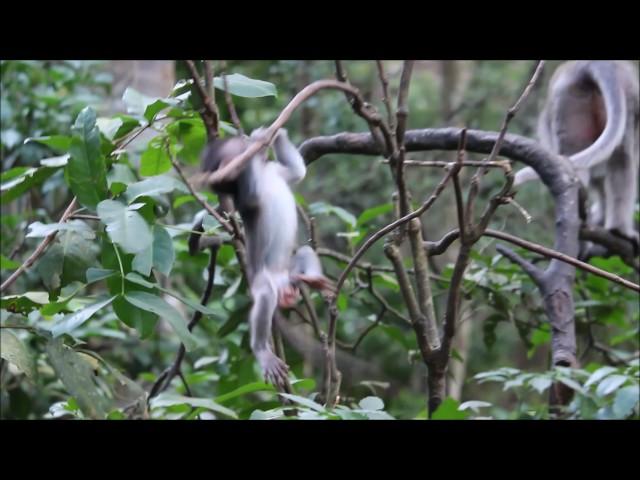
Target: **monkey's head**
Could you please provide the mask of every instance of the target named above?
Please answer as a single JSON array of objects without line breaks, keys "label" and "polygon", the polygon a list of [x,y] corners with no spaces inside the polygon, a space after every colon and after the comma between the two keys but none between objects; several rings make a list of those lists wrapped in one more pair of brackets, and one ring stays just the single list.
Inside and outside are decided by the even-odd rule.
[{"label": "monkey's head", "polygon": [[[243,137],[236,136],[223,139],[215,139],[208,143],[203,153],[202,162],[202,171],[207,172],[213,172],[227,165],[231,160],[245,151],[248,146],[248,141]],[[213,189],[215,193],[235,194],[238,182],[233,181],[217,184]]]}]

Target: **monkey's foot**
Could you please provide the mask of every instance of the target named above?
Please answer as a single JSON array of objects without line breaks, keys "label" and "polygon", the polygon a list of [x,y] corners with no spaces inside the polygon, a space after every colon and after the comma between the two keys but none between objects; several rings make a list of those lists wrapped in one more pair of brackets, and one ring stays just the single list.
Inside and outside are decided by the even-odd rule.
[{"label": "monkey's foot", "polygon": [[284,387],[287,385],[289,368],[288,365],[270,351],[266,351],[256,355],[266,381],[276,386]]}]

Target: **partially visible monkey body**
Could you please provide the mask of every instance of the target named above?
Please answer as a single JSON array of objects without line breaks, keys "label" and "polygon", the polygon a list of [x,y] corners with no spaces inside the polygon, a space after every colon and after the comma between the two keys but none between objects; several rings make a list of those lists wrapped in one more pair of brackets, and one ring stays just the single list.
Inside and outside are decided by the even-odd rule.
[{"label": "partially visible monkey body", "polygon": [[[587,190],[591,205],[587,221],[591,224],[601,226],[615,234],[634,242],[637,250],[640,240],[634,225],[633,215],[638,195],[640,96],[637,66],[628,61],[573,61],[562,64],[555,72],[551,79],[546,103],[538,121],[538,135],[542,144],[554,152],[569,157],[581,182]],[[528,167],[517,172],[514,185],[518,185],[538,177],[532,168]]]},{"label": "partially visible monkey body", "polygon": [[[235,179],[212,186],[215,193],[231,195],[244,224],[246,243],[248,278],[253,299],[250,315],[251,347],[267,380],[279,385],[286,385],[288,366],[273,353],[270,344],[273,315],[277,307],[291,307],[297,299],[299,282],[304,282],[314,288],[330,291],[332,283],[323,275],[320,261],[310,247],[302,247],[293,255],[297,231],[297,216],[295,200],[290,185],[298,182],[304,178],[306,170],[303,158],[288,138],[286,130],[280,129],[276,135],[274,142],[276,162],[268,161],[266,152],[262,151],[253,156],[245,167]],[[247,148],[249,143],[245,137],[233,137],[223,140],[215,140],[208,145],[203,155],[203,170],[211,172],[223,167]],[[262,128],[251,133],[251,140],[255,140],[265,133]]]}]

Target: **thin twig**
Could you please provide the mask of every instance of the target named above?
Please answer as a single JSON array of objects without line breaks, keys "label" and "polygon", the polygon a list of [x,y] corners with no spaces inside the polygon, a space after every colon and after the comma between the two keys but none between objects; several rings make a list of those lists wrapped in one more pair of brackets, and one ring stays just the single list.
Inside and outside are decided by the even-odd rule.
[{"label": "thin twig", "polygon": [[[0,292],[3,292],[16,281],[19,276],[23,273],[41,257],[54,240],[57,234],[57,230],[51,233],[52,234],[47,235],[25,262],[20,265],[17,270],[10,275],[2,284],[0,287]],[[74,210],[78,199],[74,197],[64,212],[59,222],[60,223],[64,223]]]},{"label": "thin twig", "polygon": [[388,89],[388,80],[386,76],[384,71],[384,67],[382,61],[378,60],[376,62],[379,78],[382,86],[383,94],[383,102],[387,111],[388,121],[388,126],[391,132],[393,133],[395,129],[393,112],[392,109]]},{"label": "thin twig", "polygon": [[278,130],[286,123],[294,111],[304,102],[319,91],[325,89],[335,89],[349,92],[361,100],[361,95],[357,89],[349,85],[333,80],[319,80],[307,86],[297,94],[281,112],[274,122],[266,129],[263,137],[252,142],[243,153],[233,158],[228,164],[212,173],[206,173],[197,175],[192,178],[195,183],[202,182],[208,185],[214,185],[224,181],[231,181],[240,173],[245,165],[256,153],[270,144]]},{"label": "thin twig", "polygon": [[447,173],[436,187],[433,194],[416,210],[387,225],[375,233],[360,247],[338,279],[336,286],[336,298],[346,278],[357,262],[368,249],[378,240],[390,232],[414,218],[417,218],[429,209],[441,194],[452,175],[453,169]]},{"label": "thin twig", "polygon": [[241,125],[241,123],[236,111],[231,95],[228,85],[227,77],[226,72],[226,62],[223,62],[222,69],[222,73],[221,73],[224,85],[224,89],[225,101],[231,117],[233,125],[234,125],[237,131],[238,135],[243,135],[244,131]]},{"label": "thin twig", "polygon": [[218,134],[218,112],[215,103],[207,92],[205,86],[203,85],[194,63],[192,60],[186,60],[185,63],[190,73],[203,104],[203,109],[200,113],[206,127],[207,135],[210,140],[216,138]]},{"label": "thin twig", "polygon": [[[181,375],[181,365],[186,352],[185,345],[181,343],[175,359],[172,365],[159,375],[151,389],[148,397],[148,401],[166,389],[176,375]],[[210,248],[210,257],[208,267],[208,273],[206,286],[201,298],[200,304],[206,307],[213,289],[213,283],[215,275],[216,260],[218,251],[217,245]],[[202,312],[196,309],[188,325],[188,330],[192,331],[202,317]],[[188,386],[183,379],[187,390],[188,392]]]}]

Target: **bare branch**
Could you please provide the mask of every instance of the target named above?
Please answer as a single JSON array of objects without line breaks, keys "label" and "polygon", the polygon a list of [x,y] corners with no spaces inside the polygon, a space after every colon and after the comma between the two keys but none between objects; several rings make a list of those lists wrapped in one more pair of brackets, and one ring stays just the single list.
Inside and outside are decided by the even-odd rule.
[{"label": "bare branch", "polygon": [[391,106],[388,89],[388,80],[386,76],[384,71],[384,67],[382,61],[378,60],[376,62],[379,78],[382,86],[383,94],[383,102],[387,111],[388,121],[388,126],[390,131],[394,132],[395,128],[392,108]]},{"label": "bare branch", "polygon": [[242,170],[245,165],[256,153],[270,144],[278,130],[284,125],[296,108],[300,106],[302,103],[322,89],[335,89],[345,91],[350,93],[362,101],[362,99],[358,90],[351,86],[334,80],[319,80],[309,85],[299,92],[281,112],[274,122],[266,130],[263,138],[254,140],[245,151],[231,160],[228,164],[212,173],[206,173],[194,176],[191,180],[197,183],[202,182],[208,185],[214,185],[224,181],[229,181],[234,179]]},{"label": "bare branch", "polygon": [[215,103],[208,93],[205,86],[204,86],[193,61],[191,60],[186,60],[185,63],[195,84],[196,89],[200,96],[203,104],[203,110],[200,112],[206,128],[208,139],[215,139],[218,135],[218,111]]},{"label": "bare branch", "polygon": [[244,133],[240,120],[238,116],[229,90],[226,72],[226,62],[223,62],[222,71],[221,73],[224,85],[224,89],[225,101],[231,117],[233,124],[237,130],[239,135],[243,135]]},{"label": "bare branch", "polygon": [[[57,234],[57,230],[46,236],[34,251],[27,259],[27,260],[18,267],[18,269],[14,272],[4,281],[0,287],[0,292],[3,292],[15,282],[20,275],[21,275],[43,255],[54,240]],[[60,223],[65,223],[75,209],[77,201],[76,197],[74,197],[64,212],[59,222]]]},{"label": "bare branch", "polygon": [[347,266],[338,279],[336,286],[336,297],[339,292],[346,278],[356,263],[369,248],[378,240],[397,228],[413,219],[418,217],[428,210],[433,204],[444,189],[448,181],[452,175],[453,170],[448,172],[435,189],[433,194],[416,210],[387,225],[375,233],[365,241],[352,258]]}]

